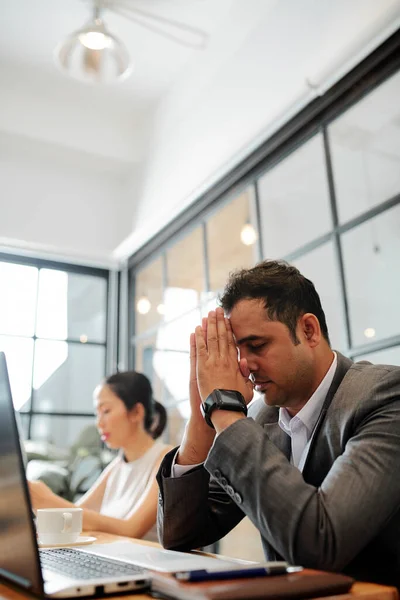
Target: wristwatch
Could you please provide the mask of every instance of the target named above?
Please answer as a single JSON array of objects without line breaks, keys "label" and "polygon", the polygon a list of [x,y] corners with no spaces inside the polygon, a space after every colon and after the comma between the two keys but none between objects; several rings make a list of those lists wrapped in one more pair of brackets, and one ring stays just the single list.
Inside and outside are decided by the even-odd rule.
[{"label": "wristwatch", "polygon": [[247,413],[247,407],[243,395],[239,392],[234,390],[218,389],[214,389],[211,393],[201,405],[201,412],[207,424],[212,428],[215,428],[211,420],[211,415],[215,409],[234,411],[243,413],[246,417]]}]

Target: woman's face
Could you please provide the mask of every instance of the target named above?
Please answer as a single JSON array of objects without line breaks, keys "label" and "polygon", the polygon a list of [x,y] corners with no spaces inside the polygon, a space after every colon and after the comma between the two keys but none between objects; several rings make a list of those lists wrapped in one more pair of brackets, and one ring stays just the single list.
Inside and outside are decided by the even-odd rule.
[{"label": "woman's face", "polygon": [[132,438],[138,426],[138,421],[135,409],[135,406],[129,413],[123,401],[115,394],[109,386],[105,385],[96,390],[95,397],[96,425],[102,440],[106,443],[109,448],[114,449],[123,448]]}]

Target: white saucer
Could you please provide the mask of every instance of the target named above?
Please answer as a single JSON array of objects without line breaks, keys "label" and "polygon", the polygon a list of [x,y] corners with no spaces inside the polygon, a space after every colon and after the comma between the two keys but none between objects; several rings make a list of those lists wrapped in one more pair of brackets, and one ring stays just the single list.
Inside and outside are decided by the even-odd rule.
[{"label": "white saucer", "polygon": [[81,535],[75,542],[66,544],[51,544],[53,545],[46,544],[42,544],[42,543],[38,541],[38,546],[41,548],[54,548],[71,547],[81,545],[87,545],[92,543],[97,540],[97,538],[92,536],[83,536]]}]

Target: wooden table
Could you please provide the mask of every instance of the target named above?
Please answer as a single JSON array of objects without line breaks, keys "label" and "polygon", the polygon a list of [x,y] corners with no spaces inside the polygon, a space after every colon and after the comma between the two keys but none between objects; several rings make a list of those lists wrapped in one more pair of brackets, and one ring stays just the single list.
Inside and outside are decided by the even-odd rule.
[{"label": "wooden table", "polygon": [[[320,600],[400,600],[398,592],[396,588],[369,583],[356,582],[353,586],[349,593],[333,596],[326,597]],[[150,542],[142,542],[144,541],[98,532],[84,532],[88,535],[92,535],[96,537],[98,543],[106,543],[114,541],[133,541],[137,543],[159,547],[159,544]],[[1,600],[26,600],[34,597],[21,591],[17,591],[4,584],[0,583],[0,596]],[[146,593],[140,594],[136,593],[134,594],[125,594],[122,596],[107,596],[111,599],[115,598],[119,600],[148,600],[152,597]]]}]

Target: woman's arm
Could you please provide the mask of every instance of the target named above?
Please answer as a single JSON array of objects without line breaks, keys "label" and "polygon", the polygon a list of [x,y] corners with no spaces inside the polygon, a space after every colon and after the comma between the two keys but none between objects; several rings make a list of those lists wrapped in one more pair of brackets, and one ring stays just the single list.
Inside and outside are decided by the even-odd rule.
[{"label": "woman's arm", "polygon": [[156,522],[158,495],[158,485],[156,479],[156,474],[165,455],[172,447],[168,445],[161,453],[153,469],[151,478],[138,507],[124,519],[115,518],[103,515],[88,506],[96,503],[100,497],[104,496],[105,485],[113,463],[109,465],[98,481],[85,496],[82,503],[74,504],[54,494],[44,483],[39,481],[29,482],[29,486],[33,508],[59,508],[79,506],[83,509],[83,529],[101,531],[131,537],[140,538],[147,533]]},{"label": "woman's arm", "polygon": [[134,511],[130,513],[126,519],[120,519],[103,515],[92,510],[84,509],[83,516],[83,529],[96,530],[130,537],[141,538],[149,531],[156,521],[158,498],[158,485],[156,479],[156,474],[165,455],[172,447],[168,446],[161,453],[153,469],[151,478],[139,504]]},{"label": "woman's arm", "polygon": [[112,470],[117,459],[116,458],[105,468],[97,480],[85,494],[75,503],[70,502],[53,493],[47,485],[40,481],[30,481],[28,482],[32,505],[34,510],[42,508],[51,508],[78,507],[87,508],[96,511],[100,511],[102,500],[104,496],[106,486],[109,475]]}]

